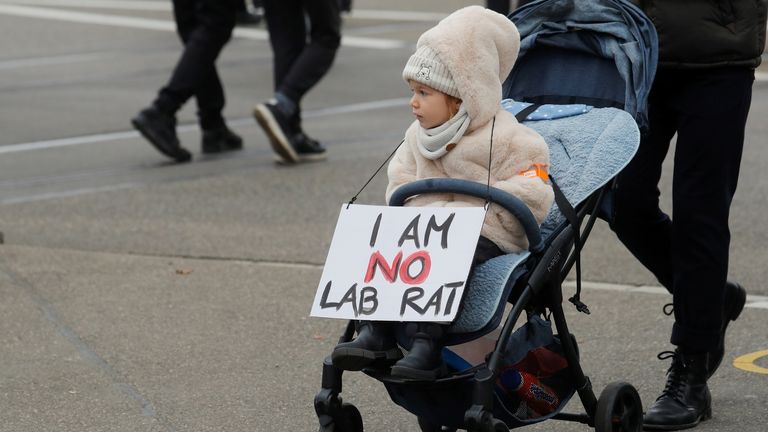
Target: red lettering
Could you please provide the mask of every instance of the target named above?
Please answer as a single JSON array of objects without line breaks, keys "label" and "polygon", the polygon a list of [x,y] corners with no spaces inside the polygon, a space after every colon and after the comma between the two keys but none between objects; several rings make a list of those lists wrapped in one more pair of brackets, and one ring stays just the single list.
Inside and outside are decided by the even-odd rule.
[{"label": "red lettering", "polygon": [[399,251],[397,255],[394,257],[391,267],[380,253],[381,252],[377,251],[371,255],[364,281],[366,283],[370,282],[375,275],[377,267],[380,268],[385,279],[389,282],[394,282],[397,276],[398,271],[400,267],[400,262],[402,258],[402,251]]},{"label": "red lettering", "polygon": [[[408,257],[407,257],[400,268],[399,272],[401,281],[409,285],[418,285],[425,281],[429,275],[431,267],[431,259],[428,252],[424,250],[413,253]],[[421,262],[421,268],[418,274],[412,277],[409,273],[412,264],[417,260]]]}]

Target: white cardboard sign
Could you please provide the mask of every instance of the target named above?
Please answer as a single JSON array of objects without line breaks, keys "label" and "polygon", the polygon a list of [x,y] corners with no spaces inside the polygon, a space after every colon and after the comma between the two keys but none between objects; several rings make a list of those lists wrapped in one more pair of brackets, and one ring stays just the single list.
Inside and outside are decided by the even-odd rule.
[{"label": "white cardboard sign", "polygon": [[420,321],[449,322],[454,319],[458,310],[486,211],[481,207],[446,208],[442,207],[393,207],[343,204],[310,315],[316,317],[381,321]]}]

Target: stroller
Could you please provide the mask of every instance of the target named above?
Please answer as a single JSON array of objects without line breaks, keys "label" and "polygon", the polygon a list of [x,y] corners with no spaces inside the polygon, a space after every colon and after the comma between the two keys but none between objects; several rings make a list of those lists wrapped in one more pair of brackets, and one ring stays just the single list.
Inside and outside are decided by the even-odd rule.
[{"label": "stroller", "polygon": [[[482,184],[454,179],[429,179],[403,185],[392,195],[389,205],[400,206],[411,196],[425,193],[448,192],[485,198],[516,215],[528,236],[529,250],[496,257],[476,267],[460,311],[447,332],[443,356],[450,373],[431,382],[392,377],[387,371],[366,369],[362,372],[383,383],[392,401],[416,415],[422,432],[466,430],[478,432],[500,432],[550,419],[573,421],[593,426],[597,432],[642,430],[642,405],[636,389],[627,382],[611,382],[597,398],[588,377],[582,371],[575,337],[570,333],[564,316],[562,282],[575,264],[577,292],[569,299],[581,312],[590,313],[580,298],[580,251],[597,218],[611,219],[611,192],[616,177],[637,151],[641,130],[647,126],[646,102],[656,65],[657,40],[655,30],[645,15],[627,0],[539,0],[523,6],[509,15],[522,35],[518,61],[503,86],[503,107],[543,136],[550,149],[550,179],[555,191],[555,205],[540,227],[529,210],[518,198]],[[316,395],[314,404],[322,432],[363,432],[362,416],[355,406],[341,401],[342,371],[333,367],[330,356],[323,361],[322,390]],[[556,407],[547,413],[531,413],[522,401],[500,387],[500,374],[511,366],[535,375],[555,393]],[[455,346],[476,341],[498,330],[508,303],[512,304],[494,346],[481,361],[467,361]],[[585,414],[562,413],[562,409],[576,393],[584,406]],[[339,342],[352,341],[355,323],[350,320]],[[515,328],[524,311],[528,321]],[[400,336],[399,344],[408,350],[408,341]]]}]

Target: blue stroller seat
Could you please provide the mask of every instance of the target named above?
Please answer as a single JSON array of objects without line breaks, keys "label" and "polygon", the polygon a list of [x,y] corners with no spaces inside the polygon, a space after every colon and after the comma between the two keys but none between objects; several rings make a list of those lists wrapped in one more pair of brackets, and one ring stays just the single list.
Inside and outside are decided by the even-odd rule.
[{"label": "blue stroller seat", "polygon": [[[534,120],[536,113],[518,113],[519,119],[542,135],[550,148],[550,175],[557,183],[556,204],[539,227],[529,209],[517,198],[481,184],[453,179],[429,179],[403,185],[391,196],[390,205],[401,205],[412,195],[437,192],[461,193],[489,199],[512,213],[522,223],[529,241],[530,250],[496,257],[477,267],[464,297],[460,311],[446,333],[446,346],[475,340],[499,327],[507,303],[513,303],[494,348],[482,363],[469,367],[455,367],[451,373],[434,381],[418,381],[393,377],[385,370],[362,371],[383,383],[393,401],[417,416],[422,432],[431,432],[464,429],[477,432],[499,432],[552,418],[589,424],[598,432],[619,430],[640,431],[642,426],[642,404],[635,388],[626,382],[610,383],[597,398],[580,365],[575,339],[568,329],[563,310],[562,282],[576,262],[577,273],[579,252],[597,217],[610,213],[610,191],[616,175],[629,162],[639,145],[640,133],[647,123],[646,100],[656,67],[657,37],[649,18],[627,0],[538,0],[523,6],[510,15],[521,34],[521,47],[517,62],[503,86],[504,108],[516,113],[514,101],[558,109],[557,105],[580,104],[589,106],[584,113],[552,120]],[[555,411],[530,418],[518,417],[497,392],[501,369],[508,367],[509,347],[520,341],[527,343],[515,326],[524,311],[528,316],[525,332],[543,335],[566,362],[566,389],[558,393],[560,403]],[[342,371],[333,367],[330,356],[323,361],[322,389],[314,399],[321,432],[362,432],[362,418],[356,407],[341,400]],[[561,413],[562,407],[577,392],[586,412],[582,414]],[[351,321],[339,342],[352,340],[355,328]],[[549,316],[544,326],[536,317]],[[537,342],[536,349],[543,347],[544,342]],[[578,289],[575,303],[579,308]],[[554,323],[556,335],[549,328]]]},{"label": "blue stroller seat", "polygon": [[[591,110],[583,114],[552,120],[526,121],[525,124],[540,133],[549,145],[551,162],[550,175],[555,178],[568,201],[575,207],[585,201],[588,197],[611,181],[628,163],[636,151],[639,143],[639,132],[633,117],[626,112],[615,108],[600,108]],[[463,301],[463,308],[449,329],[448,345],[452,345],[468,341],[488,333],[498,326],[505,303],[511,289],[519,276],[527,271],[523,264],[530,255],[531,251],[523,251],[494,258],[478,266]],[[563,214],[555,204],[541,226],[542,240],[547,243],[552,235],[565,221]]]}]

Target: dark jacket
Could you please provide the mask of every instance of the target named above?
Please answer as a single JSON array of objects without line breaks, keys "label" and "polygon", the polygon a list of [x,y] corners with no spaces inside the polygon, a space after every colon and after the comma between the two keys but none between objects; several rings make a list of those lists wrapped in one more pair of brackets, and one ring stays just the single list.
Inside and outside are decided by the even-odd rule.
[{"label": "dark jacket", "polygon": [[755,67],[759,65],[765,46],[767,0],[633,0],[652,20],[657,30],[659,38],[659,68],[706,68],[726,66],[738,66]]}]

